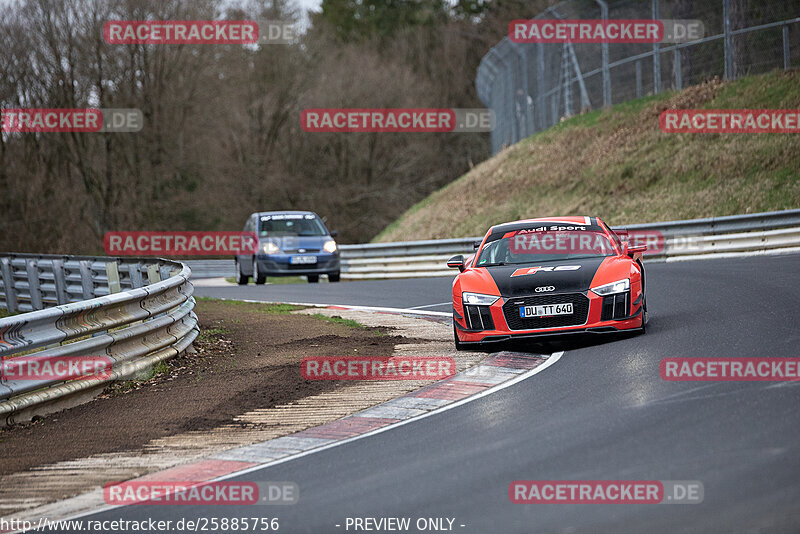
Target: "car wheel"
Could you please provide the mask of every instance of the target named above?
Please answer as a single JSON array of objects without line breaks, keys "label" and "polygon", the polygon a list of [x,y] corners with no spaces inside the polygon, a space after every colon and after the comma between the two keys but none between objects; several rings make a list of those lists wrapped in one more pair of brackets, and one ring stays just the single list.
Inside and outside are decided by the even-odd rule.
[{"label": "car wheel", "polygon": [[241,266],[237,259],[236,264],[236,271],[237,275],[236,280],[238,285],[247,285],[249,281],[249,276],[243,274],[241,270]]},{"label": "car wheel", "polygon": [[255,284],[260,285],[265,284],[266,280],[266,274],[261,274],[258,270],[258,262],[254,257],[253,262],[253,277]]},{"label": "car wheel", "polygon": [[647,315],[646,296],[645,298],[642,305],[642,325],[640,329],[640,333],[642,334],[646,333],[646,324],[648,319]]},{"label": "car wheel", "polygon": [[455,347],[457,351],[462,351],[466,350],[465,346],[464,345],[459,339],[457,333],[457,328],[454,322],[453,327],[453,331]]},{"label": "car wheel", "polygon": [[340,273],[338,270],[337,272],[328,274],[328,278],[330,282],[339,282],[340,280]]},{"label": "car wheel", "polygon": [[308,282],[311,283],[318,283],[319,281],[319,275],[307,275]]}]

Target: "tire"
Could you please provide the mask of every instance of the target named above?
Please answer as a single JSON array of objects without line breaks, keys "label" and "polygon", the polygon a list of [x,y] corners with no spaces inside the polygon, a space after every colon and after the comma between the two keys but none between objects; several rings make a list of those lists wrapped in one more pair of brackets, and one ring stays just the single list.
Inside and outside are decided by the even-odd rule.
[{"label": "tire", "polygon": [[253,262],[253,275],[254,283],[258,285],[263,285],[266,281],[266,275],[259,273],[258,268],[258,262],[254,257]]},{"label": "tire", "polygon": [[461,343],[457,335],[457,328],[454,321],[453,328],[454,342],[456,350],[459,351],[465,351],[466,349],[462,342]]},{"label": "tire", "polygon": [[641,279],[643,296],[642,311],[642,325],[639,330],[641,334],[646,333],[647,314],[646,291],[645,278],[645,274],[644,267],[642,263],[637,261],[638,264],[641,270]]},{"label": "tire", "polygon": [[307,275],[308,282],[311,283],[318,283],[319,281],[319,275]]},{"label": "tire", "polygon": [[241,271],[241,267],[237,259],[236,264],[236,269],[237,275],[236,280],[238,285],[247,285],[251,276],[244,275]]},{"label": "tire", "polygon": [[329,282],[339,282],[340,280],[340,272],[338,271],[334,273],[329,273],[328,276]]},{"label": "tire", "polygon": [[645,334],[646,332],[647,314],[646,297],[645,296],[642,306],[642,326],[641,326],[639,331],[641,334]]}]

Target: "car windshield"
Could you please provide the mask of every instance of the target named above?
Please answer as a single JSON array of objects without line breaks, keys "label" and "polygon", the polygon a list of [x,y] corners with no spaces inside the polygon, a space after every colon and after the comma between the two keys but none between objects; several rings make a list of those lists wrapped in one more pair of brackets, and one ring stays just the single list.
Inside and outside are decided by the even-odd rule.
[{"label": "car windshield", "polygon": [[291,214],[281,215],[262,216],[260,221],[259,232],[259,237],[290,236],[326,236],[328,233],[321,221],[315,215]]},{"label": "car windshield", "polygon": [[600,231],[583,230],[575,231],[552,230],[543,227],[509,232],[500,238],[487,242],[484,246],[476,263],[479,268],[495,265],[510,265],[607,256],[615,254],[614,247],[604,232]]}]

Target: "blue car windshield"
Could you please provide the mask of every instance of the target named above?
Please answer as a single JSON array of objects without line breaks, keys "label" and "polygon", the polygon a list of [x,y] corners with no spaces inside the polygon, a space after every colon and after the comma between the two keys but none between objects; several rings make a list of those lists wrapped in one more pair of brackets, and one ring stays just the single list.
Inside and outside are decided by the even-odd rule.
[{"label": "blue car windshield", "polygon": [[279,215],[265,216],[261,217],[259,228],[259,236],[261,237],[294,235],[292,236],[326,236],[328,233],[321,221],[316,217],[312,215],[301,215]]}]

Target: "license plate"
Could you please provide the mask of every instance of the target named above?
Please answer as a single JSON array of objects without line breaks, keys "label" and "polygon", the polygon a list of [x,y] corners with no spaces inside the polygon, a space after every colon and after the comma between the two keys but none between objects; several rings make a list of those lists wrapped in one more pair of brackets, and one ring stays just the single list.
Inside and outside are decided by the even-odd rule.
[{"label": "license plate", "polygon": [[562,303],[561,304],[557,304],[533,306],[520,306],[520,317],[524,318],[549,316],[558,315],[568,315],[573,313],[573,303]]},{"label": "license plate", "polygon": [[317,264],[317,256],[290,256],[290,264]]}]

